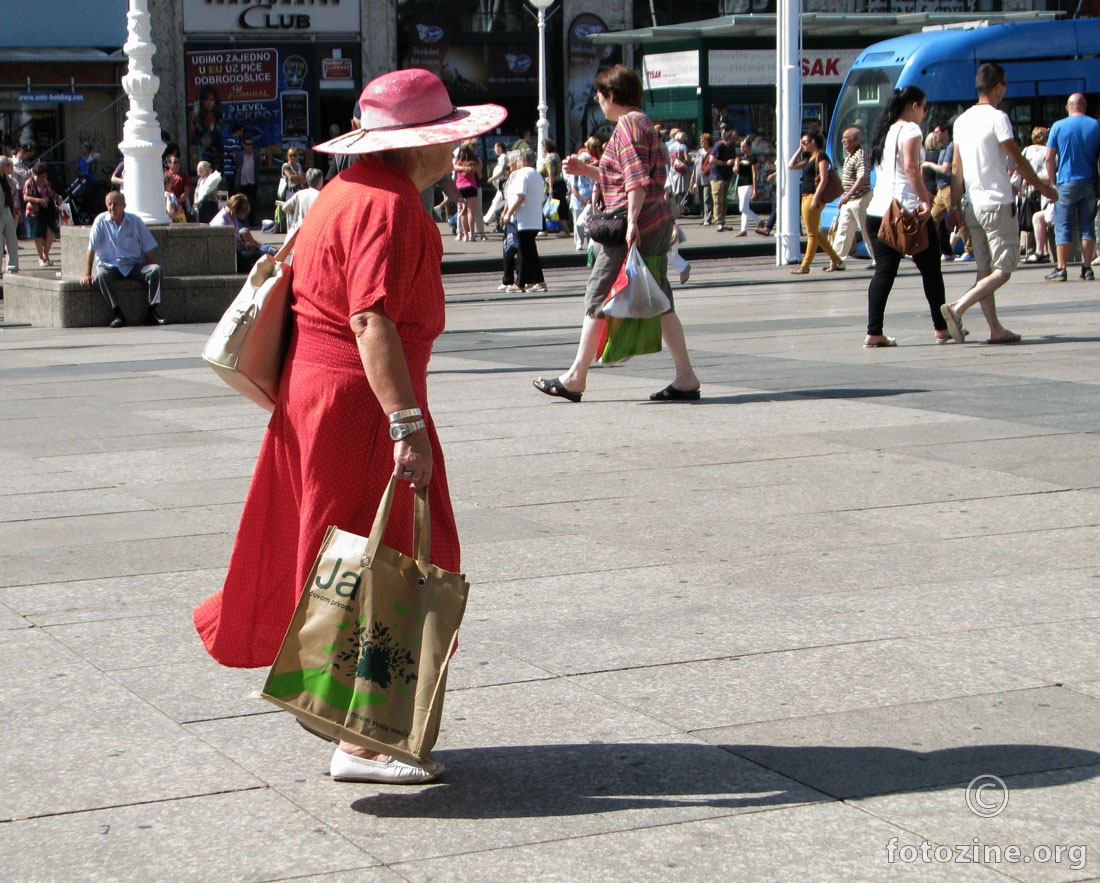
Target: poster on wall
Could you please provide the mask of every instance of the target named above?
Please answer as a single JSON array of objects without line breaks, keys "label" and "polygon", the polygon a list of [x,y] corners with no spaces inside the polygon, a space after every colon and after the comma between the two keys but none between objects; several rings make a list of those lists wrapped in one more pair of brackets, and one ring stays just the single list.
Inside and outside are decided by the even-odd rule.
[{"label": "poster on wall", "polygon": [[188,145],[198,150],[198,159],[208,160],[218,169],[222,168],[224,139],[228,137],[232,124],[238,122],[244,126],[245,136],[253,138],[261,151],[267,147],[307,146],[309,136],[308,95],[311,73],[306,59],[296,53],[272,48],[225,48],[188,52],[186,62],[186,85],[189,108],[188,121]]},{"label": "poster on wall", "polygon": [[578,152],[589,135],[598,133],[605,142],[610,134],[610,128],[598,106],[593,81],[599,72],[621,61],[621,48],[611,45],[597,45],[591,41],[591,36],[608,30],[606,23],[596,15],[585,13],[574,18],[568,30],[568,68],[566,81],[567,101],[567,142],[564,146],[569,153]]},{"label": "poster on wall", "polygon": [[451,33],[440,24],[423,21],[410,26],[407,66],[424,68],[436,74],[446,85],[454,101],[485,101],[491,96],[527,95],[537,88],[537,58],[529,43],[478,44],[474,41],[451,41]]}]

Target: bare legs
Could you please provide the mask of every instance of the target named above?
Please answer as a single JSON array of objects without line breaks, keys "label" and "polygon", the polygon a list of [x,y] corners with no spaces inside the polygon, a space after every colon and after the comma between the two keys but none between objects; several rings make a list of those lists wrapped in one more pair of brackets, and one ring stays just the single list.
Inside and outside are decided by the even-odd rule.
[{"label": "bare legs", "polygon": [[997,318],[994,295],[996,291],[1010,279],[1011,274],[996,270],[978,271],[976,283],[959,300],[946,304],[956,315],[960,321],[965,311],[976,304],[980,304],[990,330],[990,340],[995,341],[1003,340],[1007,331]]},{"label": "bare legs", "polygon": [[590,367],[596,356],[596,351],[603,329],[605,320],[601,318],[595,318],[586,315],[582,324],[580,338],[576,355],[573,362],[565,373],[561,374],[559,379],[563,386],[573,392],[582,392],[586,389],[587,377]]},{"label": "bare legs", "polygon": [[[586,315],[583,322],[576,356],[569,368],[557,378],[568,391],[580,393],[586,389],[588,372],[596,356],[596,349],[603,331],[604,319],[591,317]],[[661,315],[662,336],[674,363],[675,375],[672,384],[677,390],[690,391],[700,388],[700,383],[691,363],[682,324],[675,312]]]},{"label": "bare legs", "polygon": [[675,374],[672,384],[676,389],[683,391],[691,391],[700,388],[700,382],[692,367],[684,333],[682,325],[677,314],[673,313],[664,313],[661,318],[662,336],[674,362]]},{"label": "bare legs", "polygon": [[37,237],[34,241],[40,264],[41,265],[49,264],[50,260],[50,253],[55,237],[52,229],[48,226],[43,237]]},{"label": "bare legs", "polygon": [[[1057,260],[1057,266],[1062,269],[1066,269],[1073,251],[1074,243],[1056,244]],[[1085,239],[1081,239],[1082,267],[1090,267],[1095,253],[1096,241]]]}]

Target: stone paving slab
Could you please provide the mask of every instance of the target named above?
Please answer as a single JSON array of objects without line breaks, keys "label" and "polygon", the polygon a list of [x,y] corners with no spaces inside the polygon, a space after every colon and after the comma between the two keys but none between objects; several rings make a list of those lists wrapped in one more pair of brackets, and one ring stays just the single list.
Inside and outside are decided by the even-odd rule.
[{"label": "stone paving slab", "polygon": [[690,732],[741,722],[752,722],[871,708],[928,699],[942,699],[1026,688],[1046,683],[1040,678],[1005,671],[975,653],[958,659],[944,651],[944,638],[901,639],[817,647],[723,659],[627,669],[577,676],[571,679],[578,686]]},{"label": "stone paving slab", "polygon": [[[448,749],[436,755],[455,770],[444,783],[396,790],[365,784],[327,782],[324,775],[331,749],[314,738],[311,746],[293,734],[275,738],[290,719],[283,717],[189,725],[188,729],[249,764],[264,768],[275,789],[387,864],[466,853],[473,845],[480,851],[501,850],[607,832],[647,828],[811,803],[823,799],[818,793],[704,742],[661,737],[630,743],[599,742],[516,748],[494,746]],[[299,749],[293,752],[271,748],[289,741]],[[316,759],[303,767],[303,755]]]},{"label": "stone paving slab", "polygon": [[[1092,735],[1098,722],[1095,703],[1073,691],[1055,686],[970,696],[950,701],[885,704],[879,707],[696,731],[694,735],[839,800],[934,789],[950,792],[965,811],[964,788],[976,777],[988,774],[1004,777],[1056,770],[1065,772],[1074,782],[1095,779],[1100,755]],[[1083,822],[1086,817],[1070,806],[1065,817]]]},{"label": "stone paving slab", "polygon": [[884,879],[994,881],[1006,879],[993,871],[982,867],[957,868],[940,874],[918,865],[889,865],[884,847],[889,839],[905,831],[843,804],[831,803],[663,826],[649,830],[600,835],[496,851],[487,855],[476,853],[394,865],[403,876],[419,883],[447,878],[505,883],[525,878],[566,883],[580,879],[627,879],[641,883],[665,883],[670,879],[779,881],[795,879],[831,879],[855,881],[880,881]]},{"label": "stone paving slab", "polygon": [[223,567],[212,569],[191,568],[178,572],[158,571],[97,579],[50,582],[3,588],[0,597],[30,623],[39,627],[140,616],[155,616],[170,609],[174,616],[178,611],[190,609],[222,584],[225,572]]},{"label": "stone paving slab", "polygon": [[[691,570],[668,568],[609,575],[599,593],[587,594],[579,577],[556,577],[483,585],[471,599],[456,668],[474,659],[480,666],[502,651],[510,658],[535,660],[559,673],[582,673],[662,665],[681,660],[712,660],[779,651],[934,635],[945,641],[952,635],[960,644],[985,643],[996,649],[999,629],[1041,634],[1036,644],[1048,639],[1047,629],[1063,623],[1094,598],[1094,577],[1084,571],[1052,576],[986,578],[942,584],[915,583],[900,598],[882,588],[848,592],[779,595],[768,587],[728,586],[704,567]],[[548,613],[570,618],[575,639],[562,648],[560,638],[541,627]],[[1031,666],[1013,668],[1019,673],[1054,678],[1054,673]],[[1086,679],[1091,657],[1079,661],[1074,681]],[[1068,661],[1082,650],[1070,642],[1061,657]],[[669,622],[689,622],[684,628],[669,629]],[[609,635],[608,622],[615,621],[615,631]],[[1006,653],[1004,665],[1016,657]],[[1081,637],[1088,642],[1087,624]]]},{"label": "stone paving slab", "polygon": [[[0,657],[5,671],[21,673],[5,685],[5,713],[0,723],[0,733],[7,756],[0,773],[0,818],[6,821],[34,816],[60,815],[135,803],[169,800],[262,786],[260,781],[144,703],[39,628],[0,631]],[[49,666],[26,666],[26,659],[49,660]]]},{"label": "stone paving slab", "polygon": [[[1095,880],[1095,823],[1100,814],[1100,767],[1094,766],[1023,775],[1004,775],[1003,781],[1010,795],[1004,812],[992,818],[979,817],[967,809],[963,789],[895,794],[853,801],[853,805],[899,827],[904,832],[897,835],[895,864],[908,859],[911,866],[929,872],[937,868],[944,874],[980,865],[995,870],[1011,879],[1031,881],[1076,881]],[[984,801],[997,807],[1000,802],[1000,789]],[[951,862],[936,862],[937,857],[944,859],[953,851]],[[928,843],[928,849],[922,854],[921,843]],[[923,855],[930,854],[932,862],[926,862]],[[882,844],[884,855],[891,844]]]},{"label": "stone paving slab", "polygon": [[[473,593],[451,676],[437,753],[449,766],[442,783],[405,789],[332,783],[326,774],[331,749],[254,695],[265,672],[221,669],[206,657],[191,628],[191,607],[220,585],[266,415],[231,392],[197,357],[210,326],[111,329],[4,329],[0,337],[0,426],[0,533],[0,658],[10,686],[0,693],[2,815],[37,816],[0,825],[5,872],[20,880],[88,879],[439,880],[682,880],[1081,879],[1097,872],[1048,863],[952,867],[888,860],[887,843],[947,842],[958,831],[1000,844],[1085,843],[1096,853],[1098,654],[1095,448],[1100,322],[1089,286],[1043,286],[1025,269],[998,294],[1005,322],[1029,337],[1020,347],[933,345],[916,275],[906,269],[892,294],[887,329],[904,343],[888,352],[861,349],[867,273],[799,280],[762,260],[700,261],[676,300],[706,395],[698,405],[649,403],[672,376],[668,353],[593,372],[582,405],[547,400],[529,382],[561,371],[575,353],[584,270],[552,267],[547,298],[501,298],[492,275],[448,275],[448,326],[430,366],[432,409],[443,439]],[[1013,803],[994,821],[970,815],[956,780],[993,749],[1009,782]],[[974,274],[948,268],[948,292],[959,294]]]},{"label": "stone paving slab", "polygon": [[57,536],[46,567],[38,553],[7,553],[0,551],[0,587],[33,585],[46,582],[125,576],[141,573],[172,573],[185,570],[223,567],[232,545],[232,537],[216,534],[201,534],[192,536],[160,537],[154,541],[142,540],[119,541],[108,544],[79,544],[70,536]]},{"label": "stone paving slab", "polygon": [[306,811],[270,789],[258,788],[241,792],[205,795],[178,801],[166,800],[83,812],[76,816],[56,816],[0,825],[0,852],[18,858],[7,867],[26,883],[57,883],[59,867],[67,869],[66,876],[84,881],[145,883],[153,876],[182,882],[279,880],[290,868],[310,874],[341,871],[364,883],[397,883],[403,878],[384,868],[367,852],[323,826]]}]

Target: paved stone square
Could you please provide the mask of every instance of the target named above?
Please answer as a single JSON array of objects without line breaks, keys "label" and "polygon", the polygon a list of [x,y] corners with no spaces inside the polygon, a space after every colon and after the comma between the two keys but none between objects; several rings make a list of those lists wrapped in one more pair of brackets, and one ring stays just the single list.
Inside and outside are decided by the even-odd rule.
[{"label": "paved stone square", "polygon": [[[229,390],[198,358],[210,325],[73,329],[0,328],[0,744],[0,878],[16,881],[443,881],[1100,880],[1100,288],[1087,283],[1044,284],[1041,270],[1023,269],[999,295],[1004,324],[1025,336],[1021,345],[991,347],[978,309],[965,316],[972,344],[937,346],[914,269],[899,277],[886,318],[897,349],[863,350],[868,272],[855,260],[847,273],[794,278],[765,257],[696,261],[691,281],[675,293],[705,395],[697,404],[654,404],[647,399],[672,377],[667,353],[593,371],[582,404],[548,399],[530,387],[535,376],[554,376],[572,360],[581,314],[582,267],[552,267],[544,297],[501,296],[494,272],[448,274],[448,325],[431,364],[431,405],[445,448],[471,591],[436,755],[449,766],[442,783],[407,788],[331,783],[327,747],[253,695],[265,673],[222,669],[207,657],[190,624],[190,608],[220,586],[266,414]],[[973,272],[962,265],[946,271],[949,296],[961,294]]]}]

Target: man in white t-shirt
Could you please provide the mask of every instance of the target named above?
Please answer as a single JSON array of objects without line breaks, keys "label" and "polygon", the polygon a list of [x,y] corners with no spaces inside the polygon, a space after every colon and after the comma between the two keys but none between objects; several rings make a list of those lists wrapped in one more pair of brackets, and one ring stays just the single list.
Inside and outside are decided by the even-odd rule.
[{"label": "man in white t-shirt", "polygon": [[977,273],[975,284],[957,301],[944,304],[941,310],[954,340],[961,345],[965,340],[960,317],[970,306],[980,304],[990,329],[989,343],[1011,343],[1021,340],[1020,335],[1006,329],[997,318],[994,295],[996,290],[1006,283],[1019,263],[1019,230],[1009,169],[1014,167],[1024,179],[1048,198],[1057,199],[1055,188],[1041,181],[1031,165],[1022,156],[1014,137],[1009,117],[997,107],[1008,89],[1004,68],[994,62],[980,65],[976,75],[977,103],[957,118],[954,124],[955,150],[952,163],[951,197],[949,225],[960,223],[960,207],[964,190],[967,201],[962,211],[971,233]]},{"label": "man in white t-shirt", "polygon": [[284,203],[283,210],[286,215],[288,224],[287,237],[299,227],[312,207],[317,198],[324,183],[324,173],[319,169],[311,168],[306,173],[306,187],[297,191]]}]

